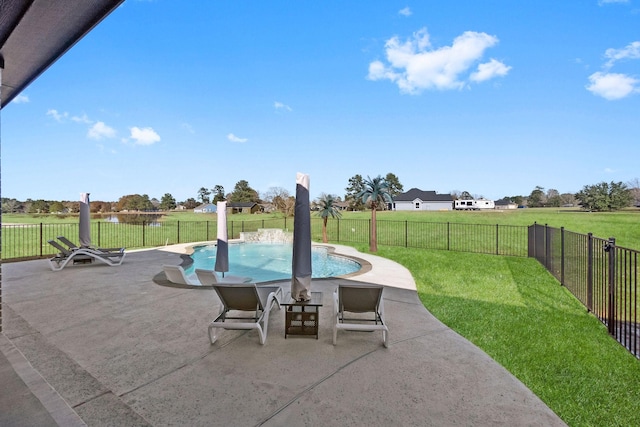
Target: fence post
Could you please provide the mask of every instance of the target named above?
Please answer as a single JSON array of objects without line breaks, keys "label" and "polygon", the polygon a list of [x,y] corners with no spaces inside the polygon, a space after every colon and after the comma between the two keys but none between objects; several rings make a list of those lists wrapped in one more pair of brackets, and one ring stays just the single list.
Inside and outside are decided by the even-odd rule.
[{"label": "fence post", "polygon": [[564,286],[565,280],[565,238],[564,227],[561,227],[561,278],[560,282],[562,286]]},{"label": "fence post", "polygon": [[339,218],[337,221],[337,242],[340,242],[340,225],[341,221]]},{"label": "fence post", "polygon": [[545,243],[544,241],[545,251],[545,265],[548,271],[552,271],[552,267],[550,264],[550,251],[551,253],[550,237],[549,235],[550,231],[548,225],[549,224],[545,224],[544,228],[545,232],[544,235]]},{"label": "fence post", "polygon": [[447,222],[447,251],[450,251],[450,222]]},{"label": "fence post", "polygon": [[180,243],[180,221],[177,221],[177,242],[175,243]]},{"label": "fence post", "polygon": [[98,247],[102,246],[101,241],[101,222],[97,222],[98,228],[98,240],[98,244],[97,242]]},{"label": "fence post", "polygon": [[611,335],[615,335],[615,238],[610,237],[603,250],[608,253],[608,275],[609,279],[608,322],[608,330]]},{"label": "fence post", "polygon": [[145,231],[145,221],[143,221],[142,224],[142,246],[144,247],[146,246]]},{"label": "fence post", "polygon": [[496,224],[496,255],[499,255],[499,224]]},{"label": "fence post", "polygon": [[593,311],[593,248],[593,234],[588,232],[587,251],[587,307],[589,311]]},{"label": "fence post", "polygon": [[405,247],[408,247],[408,222],[409,221],[405,220]]},{"label": "fence post", "polygon": [[528,230],[528,256],[533,257],[537,259],[537,223],[535,220],[533,224]]},{"label": "fence post", "polygon": [[39,253],[41,258],[43,255],[43,223],[40,223],[40,227],[39,234],[40,234],[39,238],[40,242],[39,247],[40,245]]}]

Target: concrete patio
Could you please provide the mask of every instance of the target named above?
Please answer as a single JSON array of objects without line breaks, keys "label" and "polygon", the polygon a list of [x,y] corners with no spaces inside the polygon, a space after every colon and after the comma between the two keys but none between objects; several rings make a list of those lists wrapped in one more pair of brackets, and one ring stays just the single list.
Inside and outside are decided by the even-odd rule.
[{"label": "concrete patio", "polygon": [[[0,337],[0,425],[222,426],[391,425],[450,426],[470,425],[493,426],[560,426],[565,424],[525,386],[483,352],[433,317],[421,304],[411,274],[400,265],[375,256],[357,253],[351,248],[331,244],[340,252],[368,260],[372,270],[355,277],[313,281],[313,290],[324,292],[319,339],[304,337],[284,337],[284,311],[271,311],[267,343],[261,347],[256,331],[224,331],[214,346],[208,342],[207,325],[219,311],[219,301],[212,289],[191,289],[163,286],[162,264],[180,264],[184,246],[130,252],[119,268],[99,264],[69,267],[53,273],[45,260],[3,264],[3,333]],[[340,332],[337,346],[332,345],[331,293],[341,283],[351,281],[384,284],[385,315],[390,331],[390,348],[384,349],[380,333]],[[291,283],[281,282],[285,293]]]}]

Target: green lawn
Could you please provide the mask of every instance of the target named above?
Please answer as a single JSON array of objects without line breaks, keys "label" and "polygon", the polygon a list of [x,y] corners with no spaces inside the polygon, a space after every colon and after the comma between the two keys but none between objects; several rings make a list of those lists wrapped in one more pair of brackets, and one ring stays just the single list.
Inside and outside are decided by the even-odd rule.
[{"label": "green lawn", "polygon": [[[441,251],[385,247],[379,247],[378,255],[394,260],[410,270],[416,282],[420,299],[428,310],[444,323],[478,346],[517,377],[539,397],[570,426],[625,426],[640,425],[640,361],[607,334],[606,328],[593,316],[534,259]],[[367,252],[367,246],[358,246],[359,251]]]}]

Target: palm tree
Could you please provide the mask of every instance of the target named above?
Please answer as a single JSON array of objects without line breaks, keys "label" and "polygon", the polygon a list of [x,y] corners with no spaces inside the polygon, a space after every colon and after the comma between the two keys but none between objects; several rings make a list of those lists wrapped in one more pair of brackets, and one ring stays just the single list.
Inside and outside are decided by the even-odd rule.
[{"label": "palm tree", "polygon": [[318,203],[319,209],[317,215],[323,218],[323,226],[322,231],[323,243],[328,243],[327,232],[327,222],[329,217],[337,219],[341,218],[341,213],[335,204],[336,198],[332,195],[324,194],[320,196]]},{"label": "palm tree", "polygon": [[370,202],[372,213],[372,218],[370,234],[370,252],[377,252],[377,238],[376,215],[376,211],[380,203],[390,203],[392,199],[389,193],[389,186],[386,180],[380,175],[372,179],[368,177],[363,182],[364,186],[363,190],[358,195],[364,203]]}]

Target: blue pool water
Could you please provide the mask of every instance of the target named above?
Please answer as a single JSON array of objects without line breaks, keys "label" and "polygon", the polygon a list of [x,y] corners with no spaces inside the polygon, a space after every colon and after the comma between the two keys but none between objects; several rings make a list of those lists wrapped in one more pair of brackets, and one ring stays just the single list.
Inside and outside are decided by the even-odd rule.
[{"label": "blue pool water", "polygon": [[[225,274],[252,277],[254,282],[260,282],[290,279],[292,274],[292,244],[254,243],[239,243],[237,244],[229,244],[229,264],[230,271]],[[312,278],[336,277],[360,271],[361,266],[357,261],[327,253],[327,249],[323,247],[312,247]],[[194,247],[194,252],[191,256],[194,263],[184,271],[192,277],[196,268],[213,270],[215,265],[216,251],[216,245]]]}]

